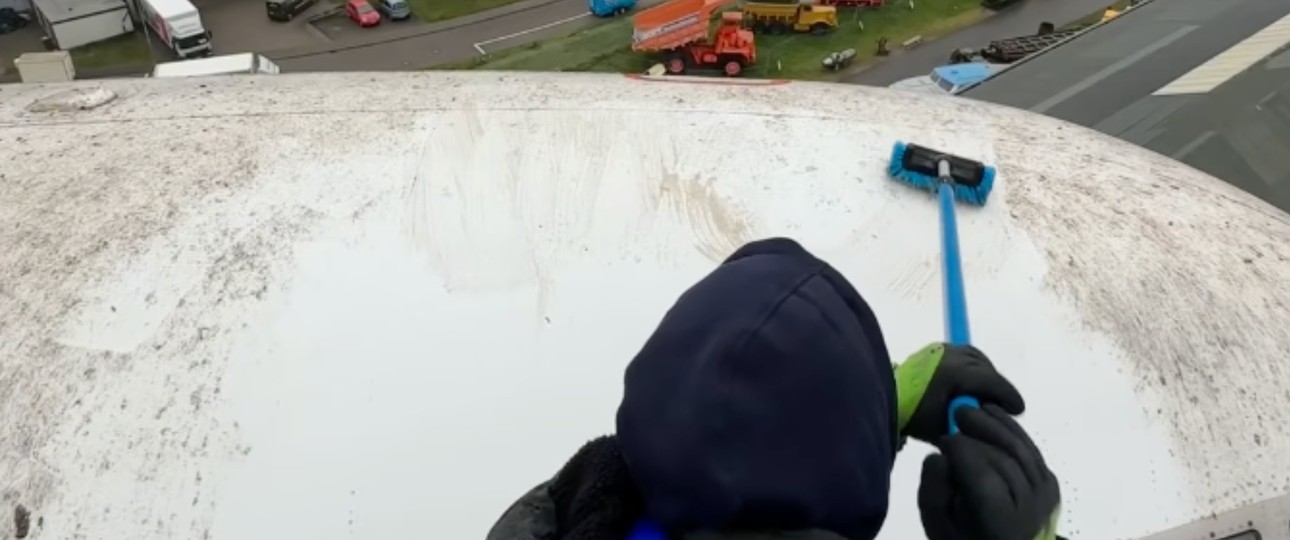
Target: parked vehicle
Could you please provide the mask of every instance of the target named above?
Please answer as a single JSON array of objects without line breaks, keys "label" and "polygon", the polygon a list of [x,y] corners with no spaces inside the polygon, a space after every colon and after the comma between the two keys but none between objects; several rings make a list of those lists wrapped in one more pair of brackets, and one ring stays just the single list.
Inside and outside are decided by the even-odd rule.
[{"label": "parked vehicle", "polygon": [[736,11],[722,13],[720,24],[709,40],[708,35],[708,23],[713,13],[732,0],[672,0],[641,12],[634,16],[633,51],[660,53],[664,55],[664,65],[668,74],[683,74],[692,69],[719,69],[727,76],[737,76],[743,73],[745,67],[755,62],[756,50],[754,33],[743,28],[743,13]]},{"label": "parked vehicle", "polygon": [[284,22],[289,21],[306,10],[317,2],[317,0],[266,0],[266,10],[268,18],[275,21]]},{"label": "parked vehicle", "polygon": [[635,7],[637,0],[588,0],[589,9],[592,14],[599,17],[609,17],[623,14]]},{"label": "parked vehicle", "polygon": [[816,4],[830,6],[853,7],[865,7],[874,8],[883,7],[885,3],[885,0],[817,0]]},{"label": "parked vehicle", "polygon": [[372,6],[367,0],[349,0],[346,4],[346,12],[349,18],[354,21],[361,27],[377,26],[381,20],[381,16]]},{"label": "parked vehicle", "polygon": [[397,21],[407,20],[411,17],[412,13],[410,6],[405,0],[376,0],[376,4],[377,10],[387,18]]},{"label": "parked vehicle", "polygon": [[981,5],[989,9],[1001,9],[1022,1],[1023,0],[982,0]]},{"label": "parked vehicle", "polygon": [[832,6],[823,6],[804,3],[793,4],[759,3],[750,2],[743,5],[743,21],[746,26],[760,33],[781,34],[790,29],[799,32],[811,32],[820,36],[838,27],[836,8]]},{"label": "parked vehicle", "polygon": [[985,80],[995,73],[1003,69],[1005,65],[980,62],[953,64],[934,68],[929,75],[901,80],[891,84],[889,88],[927,94],[944,95],[956,95]]},{"label": "parked vehicle", "polygon": [[993,63],[1011,63],[1061,42],[1078,33],[1081,29],[1052,30],[1051,25],[1041,28],[1041,32],[1048,32],[1029,36],[1024,36],[992,41],[985,48],[979,49],[964,48],[953,51],[949,60],[951,64],[982,61],[987,61]]},{"label": "parked vehicle", "polygon": [[148,26],[167,47],[179,58],[190,58],[210,55],[212,50],[211,33],[205,29],[197,9],[189,0],[141,0],[141,4]]},{"label": "parked vehicle", "polygon": [[0,8],[0,34],[5,34],[25,27],[29,25],[30,19],[28,15],[18,12],[12,8],[8,7]]},{"label": "parked vehicle", "polygon": [[201,76],[249,74],[267,74],[272,75],[280,73],[280,67],[266,57],[253,53],[240,53],[199,59],[162,63],[155,66],[151,76],[157,78],[175,78]]}]

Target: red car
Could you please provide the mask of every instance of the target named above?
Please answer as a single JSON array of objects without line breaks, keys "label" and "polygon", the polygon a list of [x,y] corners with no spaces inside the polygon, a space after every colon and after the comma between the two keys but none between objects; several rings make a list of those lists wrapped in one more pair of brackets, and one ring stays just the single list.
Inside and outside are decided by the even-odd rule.
[{"label": "red car", "polygon": [[381,20],[380,14],[365,0],[349,0],[346,4],[346,10],[348,17],[354,21],[361,27],[368,27],[378,25]]}]

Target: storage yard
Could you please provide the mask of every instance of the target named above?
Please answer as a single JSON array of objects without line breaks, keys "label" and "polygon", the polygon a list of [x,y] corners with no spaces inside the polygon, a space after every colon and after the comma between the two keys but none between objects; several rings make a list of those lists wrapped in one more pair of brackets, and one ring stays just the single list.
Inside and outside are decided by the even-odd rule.
[{"label": "storage yard", "polygon": [[[148,13],[154,4],[179,6],[171,15],[150,18],[146,34],[138,32],[73,52],[74,63],[87,77],[144,74],[153,63],[206,54],[256,53],[275,61],[284,72],[330,70],[477,69],[679,74],[840,81],[849,81],[889,55],[878,67],[909,66],[915,71],[902,77],[927,77],[933,67],[953,63],[1010,63],[1062,40],[1071,33],[1032,25],[992,24],[1024,14],[1064,12],[1056,22],[1068,21],[1083,13],[1070,10],[1078,3],[1091,10],[1094,3],[1081,0],[1058,4],[1050,0],[801,0],[519,0],[520,5],[421,28],[418,22],[356,24],[337,1],[269,0],[267,5],[291,12],[269,24],[284,25],[280,40],[261,41],[250,39],[258,29],[230,32],[229,21],[250,28],[200,0],[141,0]],[[989,17],[991,24],[976,26],[1007,26],[1007,30],[979,40],[952,39],[954,47],[936,41]],[[321,28],[316,21],[333,12],[338,33]],[[402,0],[370,0],[387,18],[391,1],[405,5]],[[134,37],[154,46],[131,49],[107,45],[138,43]],[[1103,7],[1088,15],[1092,23],[1104,18]],[[292,47],[278,51],[265,46],[276,41]],[[302,35],[286,26],[313,26]],[[335,45],[301,43],[319,39],[334,41]],[[123,59],[119,49],[132,53]]]},{"label": "storage yard", "polygon": [[[867,2],[862,5],[835,5],[836,28],[813,32],[808,24],[804,31],[795,31],[786,23],[782,30],[763,17],[748,17],[745,3],[743,23],[748,30],[754,31],[755,62],[744,66],[739,75],[751,77],[833,80],[839,77],[839,72],[825,67],[822,62],[832,53],[854,49],[853,66],[878,57],[878,44],[885,38],[888,48],[898,49],[911,38],[919,37],[924,41],[969,25],[988,15],[989,10],[982,8],[977,0],[920,0],[912,11],[904,0],[882,4]],[[505,50],[481,59],[441,66],[448,69],[472,68],[502,70],[523,70],[621,72],[641,72],[668,59],[662,51],[633,51],[632,40],[635,18],[628,16],[601,25],[537,44]],[[668,6],[682,13],[707,12],[714,16],[706,32],[716,34],[722,22],[715,14],[740,10],[738,3],[712,4],[690,0],[678,0],[636,12],[637,17]],[[688,35],[697,39],[701,34],[687,25]],[[815,19],[816,24],[827,19],[826,15]],[[706,70],[709,75],[721,73],[715,70]],[[754,9],[766,4],[754,3]]]}]

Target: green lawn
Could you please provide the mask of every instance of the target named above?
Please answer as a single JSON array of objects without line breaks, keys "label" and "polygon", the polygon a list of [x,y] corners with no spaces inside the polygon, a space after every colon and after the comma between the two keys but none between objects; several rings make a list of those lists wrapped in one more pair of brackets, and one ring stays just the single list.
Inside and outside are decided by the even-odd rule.
[{"label": "green lawn", "polygon": [[134,32],[72,49],[70,51],[74,66],[79,70],[110,67],[129,66],[150,66],[154,64],[150,49],[142,33]]},{"label": "green lawn", "polygon": [[649,67],[652,61],[645,55],[633,54],[629,48],[632,25],[631,17],[621,17],[585,30],[544,41],[508,49],[492,54],[483,61],[477,59],[459,63],[439,66],[434,69],[472,69],[544,71],[594,71],[639,72]]},{"label": "green lawn", "polygon": [[[904,2],[894,2],[879,10],[839,10],[839,28],[828,36],[820,37],[807,34],[794,34],[775,36],[758,36],[758,52],[757,65],[747,71],[750,76],[800,79],[833,80],[837,75],[822,68],[821,61],[829,53],[849,48],[856,48],[857,56],[852,65],[861,65],[876,58],[878,39],[887,38],[889,48],[896,51],[902,42],[916,35],[929,39],[948,33],[976,22],[986,14],[979,6],[979,0],[917,0],[916,9],[911,11]],[[862,21],[864,29],[859,28]]]},{"label": "green lawn", "polygon": [[[931,38],[971,24],[985,15],[977,0],[916,0],[916,9],[911,11],[906,2],[898,1],[878,10],[839,9],[839,28],[825,37],[808,34],[757,35],[758,56],[756,65],[748,68],[747,75],[753,77],[829,80],[836,78],[838,74],[824,70],[820,62],[828,53],[854,47],[858,54],[853,66],[862,64],[875,56],[877,40],[885,36],[894,50],[905,40],[915,35]],[[441,69],[463,69],[468,68],[498,70],[632,72],[642,72],[659,59],[651,55],[634,53],[628,49],[632,27],[630,17],[624,17],[595,27],[543,42],[501,51],[485,59],[437,67]]]},{"label": "green lawn", "polygon": [[520,0],[408,0],[410,7],[415,15],[424,21],[438,21],[450,19],[515,3]]}]

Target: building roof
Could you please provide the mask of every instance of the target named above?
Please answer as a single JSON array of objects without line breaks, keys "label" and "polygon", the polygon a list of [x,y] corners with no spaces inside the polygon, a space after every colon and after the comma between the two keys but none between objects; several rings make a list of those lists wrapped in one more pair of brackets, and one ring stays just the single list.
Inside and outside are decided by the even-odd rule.
[{"label": "building roof", "polygon": [[[582,442],[613,429],[624,367],[677,296],[747,239],[790,235],[843,272],[874,307],[894,359],[942,337],[935,198],[886,178],[892,141],[912,141],[991,162],[999,172],[989,205],[958,214],[975,341],[1024,392],[1030,405],[1023,419],[1063,481],[1062,529],[1080,538],[1135,538],[1283,493],[1290,456],[1290,403],[1280,351],[1290,350],[1290,218],[1261,201],[1188,166],[1077,126],[989,103],[859,86],[692,78],[650,80],[612,75],[424,72],[121,80],[4,87],[0,110],[0,328],[0,488],[44,518],[40,537],[277,538],[477,538],[518,495],[553,474]],[[908,539],[922,534],[913,497],[925,448],[909,447],[895,467],[893,504],[883,538]]]},{"label": "building roof", "polygon": [[1148,2],[1068,42],[1006,70],[963,94],[967,97],[1039,112],[1092,128],[1180,160],[1219,177],[1286,210],[1290,210],[1290,154],[1282,150],[1290,146],[1290,49],[1290,3],[1282,0],[1171,0]]},{"label": "building roof", "polygon": [[110,11],[126,9],[126,4],[124,0],[33,0],[33,4],[50,23],[54,24],[78,19]]}]

